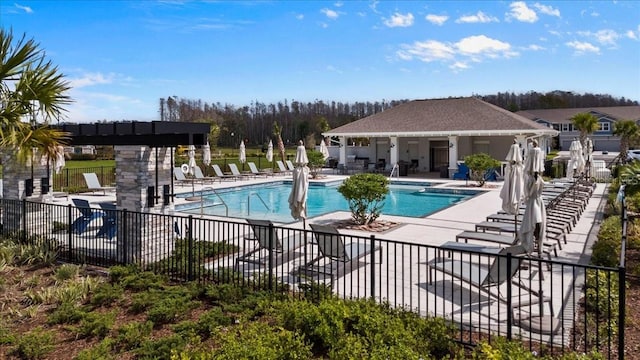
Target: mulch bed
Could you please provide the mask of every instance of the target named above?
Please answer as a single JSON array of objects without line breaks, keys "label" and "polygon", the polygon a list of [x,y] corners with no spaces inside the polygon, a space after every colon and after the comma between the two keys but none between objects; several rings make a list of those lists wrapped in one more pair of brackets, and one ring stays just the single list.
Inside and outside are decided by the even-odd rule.
[{"label": "mulch bed", "polygon": [[349,220],[342,220],[334,222],[331,225],[339,229],[357,230],[361,231],[382,233],[390,230],[402,224],[401,223],[383,220],[377,220],[369,224],[365,225],[359,225],[354,223],[350,218]]}]

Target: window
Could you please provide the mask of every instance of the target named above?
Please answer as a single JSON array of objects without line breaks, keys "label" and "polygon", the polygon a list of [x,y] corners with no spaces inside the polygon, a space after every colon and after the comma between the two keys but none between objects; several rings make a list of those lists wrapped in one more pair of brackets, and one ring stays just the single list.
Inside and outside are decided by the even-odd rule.
[{"label": "window", "polygon": [[562,124],[562,126],[561,131],[565,132],[569,131],[573,131],[574,130],[573,128],[573,124]]},{"label": "window", "polygon": [[608,122],[600,122],[599,121],[598,126],[599,124],[597,132],[598,131],[602,131],[609,132],[610,130],[610,123]]}]

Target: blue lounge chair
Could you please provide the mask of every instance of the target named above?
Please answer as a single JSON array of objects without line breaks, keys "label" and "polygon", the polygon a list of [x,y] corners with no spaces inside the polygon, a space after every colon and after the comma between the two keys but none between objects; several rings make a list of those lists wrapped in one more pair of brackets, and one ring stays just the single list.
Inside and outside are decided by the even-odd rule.
[{"label": "blue lounge chair", "polygon": [[101,228],[97,231],[96,237],[104,237],[108,239],[112,239],[116,235],[117,229],[117,215],[116,206],[112,204],[108,203],[100,203],[99,205],[103,211],[103,224]]},{"label": "blue lounge chair", "polygon": [[96,211],[90,207],[89,201],[82,199],[72,198],[73,203],[80,213],[81,215],[72,222],[71,227],[71,232],[77,234],[82,234],[87,230],[88,226],[93,220],[98,218],[102,216],[101,212]]},{"label": "blue lounge chair", "polygon": [[457,172],[453,174],[453,179],[456,180],[469,180],[470,178],[470,170],[466,164],[462,163],[458,163],[458,168]]}]

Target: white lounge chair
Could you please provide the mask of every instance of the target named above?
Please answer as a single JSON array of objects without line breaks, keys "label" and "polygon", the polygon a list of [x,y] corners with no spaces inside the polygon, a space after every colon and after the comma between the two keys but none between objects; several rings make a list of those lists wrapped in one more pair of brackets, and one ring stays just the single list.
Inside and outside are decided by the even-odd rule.
[{"label": "white lounge chair", "polygon": [[264,176],[266,177],[275,175],[271,172],[267,171],[260,171],[255,164],[256,163],[250,162],[248,162],[248,165],[252,174],[255,176]]},{"label": "white lounge chair", "polygon": [[240,172],[236,164],[232,163],[228,164],[228,165],[231,171],[232,175],[236,176],[236,178],[240,179],[247,178],[252,176],[254,175],[248,174],[244,174]]},{"label": "white lounge chair", "polygon": [[293,161],[287,160],[286,159],[286,163],[288,170],[293,171],[295,168],[292,162]]},{"label": "white lounge chair", "polygon": [[212,167],[214,170],[215,175],[221,180],[219,181],[225,180],[223,179],[235,180],[239,177],[236,176],[231,174],[225,174],[217,164],[212,164]]},{"label": "white lounge chair", "polygon": [[240,271],[240,263],[256,264],[262,267],[268,266],[271,261],[272,268],[278,266],[295,259],[304,255],[303,250],[303,246],[305,245],[303,232],[297,232],[291,236],[287,237],[282,237],[279,230],[273,228],[273,223],[268,220],[264,220],[246,219],[251,227],[254,237],[246,239],[258,242],[258,246],[254,249],[236,258],[235,263],[235,269]]},{"label": "white lounge chair", "polygon": [[109,186],[102,186],[99,181],[97,175],[94,173],[83,173],[84,178],[87,185],[88,189],[94,191],[92,192],[98,191],[102,191],[106,196],[106,191],[115,191],[116,189],[115,187]]},{"label": "white lounge chair", "polygon": [[279,171],[279,173],[284,175],[287,174],[291,174],[292,172],[291,170],[287,169],[283,162],[281,160],[277,160],[276,163],[278,167]]}]

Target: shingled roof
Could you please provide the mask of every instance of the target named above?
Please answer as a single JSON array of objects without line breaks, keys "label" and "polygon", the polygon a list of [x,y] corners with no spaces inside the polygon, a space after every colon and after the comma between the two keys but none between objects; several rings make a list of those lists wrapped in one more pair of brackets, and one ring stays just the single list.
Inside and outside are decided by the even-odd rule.
[{"label": "shingled roof", "polygon": [[572,122],[571,118],[578,113],[589,113],[593,112],[604,115],[614,120],[627,120],[640,121],[640,106],[619,106],[617,107],[602,107],[580,108],[547,109],[529,110],[520,111],[515,113],[531,120],[543,120],[552,123],[560,124],[563,123],[570,123]]},{"label": "shingled roof", "polygon": [[528,135],[532,134],[545,135],[556,135],[557,131],[474,97],[440,99],[416,100],[396,106],[392,108],[328,131],[323,135],[332,136],[367,137],[394,136],[438,136],[455,135],[470,136],[493,135]]}]

